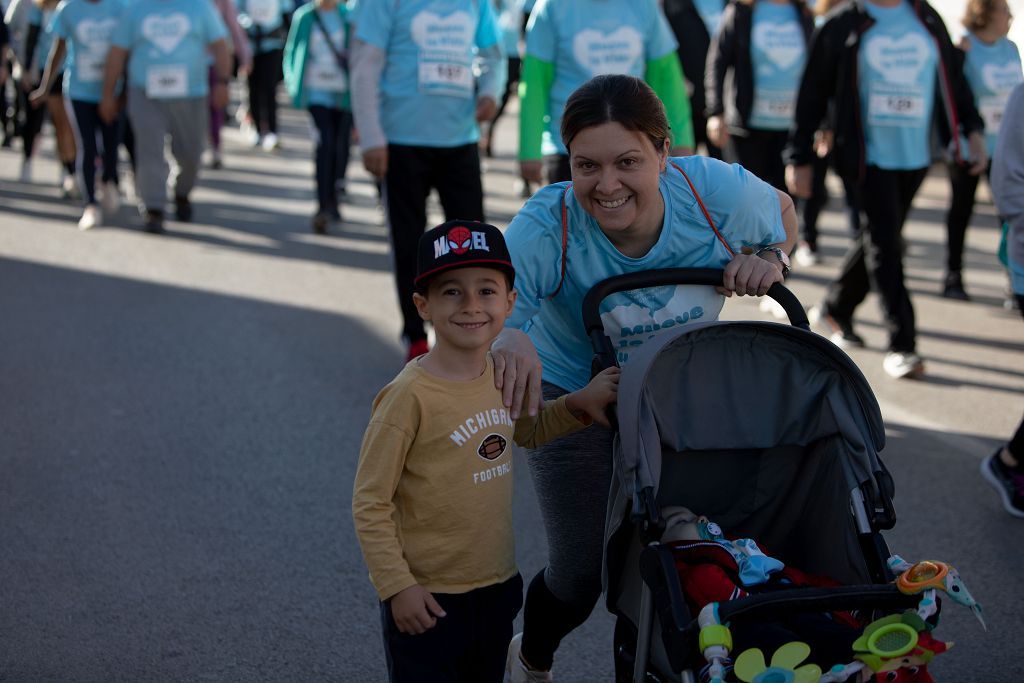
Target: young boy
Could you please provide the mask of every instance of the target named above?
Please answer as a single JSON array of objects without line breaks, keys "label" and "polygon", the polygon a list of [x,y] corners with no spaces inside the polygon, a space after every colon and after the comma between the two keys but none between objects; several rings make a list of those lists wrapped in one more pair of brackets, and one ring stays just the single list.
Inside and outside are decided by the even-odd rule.
[{"label": "young boy", "polygon": [[363,442],[353,490],[353,518],[370,577],[381,599],[381,618],[390,681],[461,681],[476,683],[502,680],[513,621],[522,604],[522,580],[515,566],[512,524],[512,441],[529,448],[584,427],[592,421],[607,423],[603,410],[616,399],[618,368],[605,370],[582,389],[547,404],[537,416],[512,420],[495,385],[490,346],[512,311],[516,297],[513,268],[501,231],[483,223],[452,221],[426,232],[419,241],[414,300],[419,315],[434,326],[437,345],[425,355],[411,361],[377,396]]}]

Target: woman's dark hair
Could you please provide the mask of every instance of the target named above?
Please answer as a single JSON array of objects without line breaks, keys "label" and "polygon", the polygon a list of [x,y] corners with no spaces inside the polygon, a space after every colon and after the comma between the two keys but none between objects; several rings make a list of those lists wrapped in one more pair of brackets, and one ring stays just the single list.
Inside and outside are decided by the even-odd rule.
[{"label": "woman's dark hair", "polygon": [[625,129],[642,133],[648,137],[657,149],[661,149],[671,134],[664,105],[652,89],[641,79],[626,75],[600,75],[589,80],[573,92],[566,103],[561,123],[561,135],[567,150],[577,134],[586,128],[612,122],[618,123]]}]

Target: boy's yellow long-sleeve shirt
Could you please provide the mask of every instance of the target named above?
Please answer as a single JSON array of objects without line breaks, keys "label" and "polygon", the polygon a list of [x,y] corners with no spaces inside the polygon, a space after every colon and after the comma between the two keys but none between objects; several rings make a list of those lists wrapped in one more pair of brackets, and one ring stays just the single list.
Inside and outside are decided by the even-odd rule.
[{"label": "boy's yellow long-sleeve shirt", "polygon": [[486,371],[477,379],[465,382],[447,381],[430,375],[413,360],[377,395],[364,437],[353,492],[353,519],[373,585],[383,601],[416,583],[438,593],[461,593],[507,580],[516,574],[512,521],[512,441],[530,448],[585,426],[567,410],[564,397],[547,404],[537,417],[512,420],[494,383],[493,361],[488,355]]}]

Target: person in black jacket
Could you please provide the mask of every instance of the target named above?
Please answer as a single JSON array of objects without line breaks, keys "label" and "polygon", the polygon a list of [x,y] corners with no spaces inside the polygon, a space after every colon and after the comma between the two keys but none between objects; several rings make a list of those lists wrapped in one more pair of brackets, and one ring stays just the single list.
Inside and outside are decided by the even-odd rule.
[{"label": "person in black jacket", "polygon": [[726,150],[726,156],[779,189],[785,191],[784,166],[782,157],[794,113],[797,88],[806,54],[806,47],[813,29],[813,17],[802,0],[737,0],[726,7],[719,28],[711,42],[705,69],[705,86],[708,140]]},{"label": "person in black jacket", "polygon": [[[904,278],[901,231],[914,196],[932,161],[931,140],[935,132],[957,159],[966,159],[979,173],[987,164],[981,121],[968,86],[953,57],[953,46],[939,14],[923,0],[853,0],[831,14],[815,33],[799,91],[795,122],[787,150],[787,181],[793,194],[806,197],[810,190],[814,134],[827,114],[834,134],[833,164],[836,171],[858,188],[867,226],[846,256],[838,279],[831,285],[824,303],[814,311],[830,328],[833,340],[842,345],[864,345],[852,326],[854,311],[873,286],[879,293],[889,334],[888,350],[882,368],[892,377],[920,377],[925,365],[916,351],[915,315]],[[969,150],[961,149],[959,135],[967,135]]]},{"label": "person in black jacket", "polygon": [[711,40],[716,31],[728,0],[663,0],[663,10],[679,46],[677,51],[689,91],[695,141],[695,145],[703,144],[707,151],[707,155],[718,159],[722,159],[722,149],[707,139],[705,110],[706,104],[704,79],[707,54]]}]

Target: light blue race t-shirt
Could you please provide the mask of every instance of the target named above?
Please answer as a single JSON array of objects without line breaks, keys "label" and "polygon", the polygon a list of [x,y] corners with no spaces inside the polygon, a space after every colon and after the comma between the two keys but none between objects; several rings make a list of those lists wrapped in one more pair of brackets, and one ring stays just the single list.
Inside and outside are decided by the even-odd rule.
[{"label": "light blue race t-shirt", "polygon": [[693,0],[694,7],[704,24],[709,36],[713,37],[718,29],[724,9],[725,4],[723,0]]},{"label": "light blue race t-shirt", "polygon": [[605,74],[626,74],[641,78],[645,75],[647,61],[658,59],[676,50],[678,43],[655,0],[576,0],[572,3],[555,0],[539,0],[529,22],[526,38],[526,55],[555,65],[555,73],[549,96],[549,120],[544,136],[542,150],[544,154],[567,154],[560,133],[561,116],[568,97],[581,85],[595,76]]},{"label": "light blue race t-shirt", "polygon": [[260,54],[274,50],[283,48],[285,38],[284,23],[284,15],[289,13],[293,8],[291,0],[235,0],[238,11],[238,23],[248,35],[253,54]]},{"label": "light blue race t-shirt", "polygon": [[40,27],[37,44],[32,58],[41,76],[54,40],[53,25],[52,21],[55,14],[55,9],[43,10],[33,2],[30,6],[28,13],[28,25]]},{"label": "light blue race t-shirt", "polygon": [[522,30],[523,11],[519,4],[518,0],[497,0],[496,5],[498,13],[498,23],[502,36],[502,44],[505,55],[510,58],[519,56],[519,43]]},{"label": "light blue race t-shirt", "polygon": [[806,59],[806,45],[802,26],[796,9],[793,5],[759,1],[754,5],[751,33],[750,53],[754,76],[754,97],[749,126],[754,129],[780,131],[789,129],[794,117],[796,96]]},{"label": "light blue race t-shirt", "polygon": [[[552,184],[534,195],[511,222],[505,234],[516,272],[517,303],[507,325],[526,331],[536,347],[542,362],[544,379],[572,392],[588,383],[592,351],[582,324],[581,303],[590,287],[603,279],[620,274],[669,267],[724,267],[732,258],[711,229],[681,172],[670,163],[660,179],[660,191],[665,204],[665,218],[659,239],[646,255],[634,259],[619,252],[576,200],[567,183]],[[744,246],[774,244],[785,240],[777,191],[741,167],[705,157],[694,156],[670,159],[690,176],[717,228],[736,253]],[[620,363],[628,362],[631,351],[664,331],[693,322],[717,319],[725,299],[713,287],[669,286],[616,294],[606,299],[600,308],[605,329],[617,350]],[[562,196],[567,202],[568,226],[567,268],[564,282],[555,298],[549,298],[559,286],[562,250]]]},{"label": "light blue race t-shirt", "polygon": [[1011,41],[1004,37],[989,46],[969,33],[965,36],[972,46],[967,50],[964,66],[964,72],[975,98],[976,106],[985,123],[985,135],[989,158],[993,154],[1003,114],[1009,99],[1010,94],[1017,85],[1024,80],[1020,55],[1016,45]]},{"label": "light blue race t-shirt", "polygon": [[317,9],[316,11],[328,36],[324,35],[325,31],[314,21],[310,28],[309,44],[303,83],[307,91],[307,104],[339,109],[345,108],[345,94],[348,90],[348,81],[347,74],[339,65],[336,57],[330,46],[342,53],[346,48],[346,28],[343,20],[336,10],[325,10]]},{"label": "light blue race t-shirt", "polygon": [[912,170],[926,167],[931,163],[930,135],[937,70],[937,49],[930,34],[922,25],[906,1],[894,7],[881,7],[870,2],[864,2],[865,9],[876,22],[863,36],[858,58],[860,103],[863,115],[867,163],[888,170]]},{"label": "light blue race t-shirt", "polygon": [[501,36],[490,0],[403,0],[399,2],[362,2],[356,21],[356,38],[386,52],[387,58],[380,85],[382,126],[389,143],[433,147],[455,147],[476,142],[479,138],[479,130],[475,121],[476,98],[473,65],[476,49],[500,45]]},{"label": "light blue race t-shirt", "polygon": [[208,68],[207,49],[210,44],[226,36],[226,29],[212,2],[208,0],[131,0],[114,33],[112,44],[129,51],[128,83],[132,87],[143,89],[149,98],[164,99],[206,97],[208,93]]},{"label": "light blue race t-shirt", "polygon": [[65,40],[67,48],[63,85],[63,93],[73,100],[97,103],[101,98],[106,59],[114,30],[124,9],[123,0],[66,0],[57,7],[52,26],[55,36]]}]

